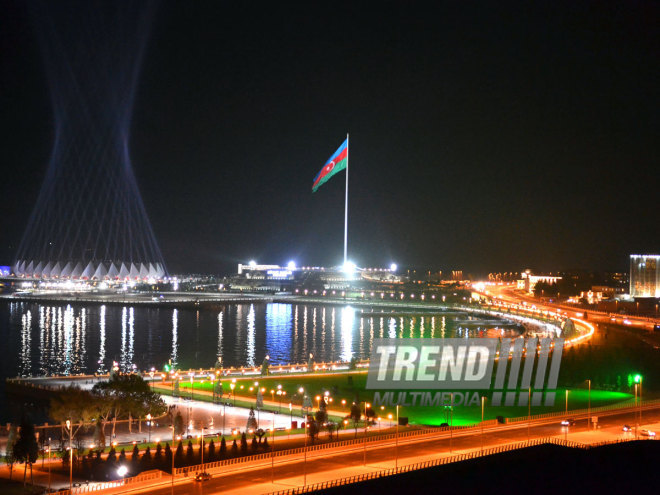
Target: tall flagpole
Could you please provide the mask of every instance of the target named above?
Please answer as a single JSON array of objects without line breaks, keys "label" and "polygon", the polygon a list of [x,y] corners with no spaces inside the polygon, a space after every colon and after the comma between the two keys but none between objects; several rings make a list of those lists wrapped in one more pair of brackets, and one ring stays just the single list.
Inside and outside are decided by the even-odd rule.
[{"label": "tall flagpole", "polygon": [[344,238],[344,267],[347,262],[347,243],[348,221],[348,183],[349,161],[349,134],[347,132],[347,143],[346,166],[346,170],[345,203],[345,215]]}]

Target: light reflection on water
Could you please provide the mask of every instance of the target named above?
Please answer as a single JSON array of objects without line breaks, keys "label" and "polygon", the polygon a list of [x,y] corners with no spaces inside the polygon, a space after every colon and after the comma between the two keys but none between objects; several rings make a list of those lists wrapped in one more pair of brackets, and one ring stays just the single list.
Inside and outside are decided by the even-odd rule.
[{"label": "light reflection on water", "polygon": [[456,314],[415,316],[360,316],[360,310],[351,307],[278,304],[225,305],[213,310],[200,310],[106,306],[45,306],[27,303],[0,304],[0,336],[6,347],[5,359],[2,363],[2,377],[54,374],[103,373],[116,361],[122,370],[161,368],[169,361],[180,369],[212,367],[220,357],[224,366],[260,366],[267,354],[272,364],[306,362],[310,352],[316,361],[349,361],[352,357],[367,358],[374,338],[497,336],[510,335],[514,326],[495,321],[482,322],[480,327],[467,324],[471,317]]}]

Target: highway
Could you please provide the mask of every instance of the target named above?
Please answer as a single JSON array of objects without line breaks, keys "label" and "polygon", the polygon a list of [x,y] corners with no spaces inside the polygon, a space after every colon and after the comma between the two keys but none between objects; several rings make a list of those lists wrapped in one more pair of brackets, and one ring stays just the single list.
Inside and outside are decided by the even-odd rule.
[{"label": "highway", "polygon": [[[174,487],[175,494],[232,493],[245,495],[270,492],[302,485],[305,477],[308,484],[337,479],[394,467],[396,455],[398,451],[398,467],[482,449],[497,446],[539,438],[553,437],[586,444],[623,439],[635,439],[634,427],[637,412],[626,413],[600,417],[598,428],[587,431],[586,419],[577,420],[575,425],[567,428],[560,426],[561,418],[536,421],[527,426],[527,422],[511,425],[501,425],[485,428],[482,436],[479,428],[466,431],[457,430],[438,435],[400,439],[396,448],[397,440],[383,440],[369,443],[366,453],[366,467],[364,463],[364,444],[360,442],[355,445],[307,453],[307,463],[303,453],[280,458],[276,457],[273,465],[268,459],[212,470],[212,480],[203,483],[178,478]],[[171,494],[170,477],[157,483],[146,486],[135,486],[129,493]],[[660,410],[643,411],[643,428],[660,430]],[[622,431],[622,424],[631,424],[633,432],[626,433]]]}]

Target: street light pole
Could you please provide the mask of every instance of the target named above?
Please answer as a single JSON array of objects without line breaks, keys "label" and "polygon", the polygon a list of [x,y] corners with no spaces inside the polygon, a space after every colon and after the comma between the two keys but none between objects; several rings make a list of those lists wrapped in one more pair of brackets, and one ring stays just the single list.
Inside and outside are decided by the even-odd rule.
[{"label": "street light pole", "polygon": [[529,387],[528,392],[528,422],[527,427],[528,439],[528,443],[530,440],[530,433],[531,413],[531,387]]},{"label": "street light pole", "polygon": [[[568,408],[568,396],[569,392],[567,388],[565,391],[565,416],[567,420],[568,414],[567,415]],[[567,437],[568,429],[569,425],[568,425],[564,427],[565,429],[565,441],[567,441]]]},{"label": "street light pole", "polygon": [[52,492],[51,491],[51,467],[50,463],[51,445],[50,440],[49,438],[48,451],[48,493]]},{"label": "street light pole", "polygon": [[453,407],[454,395],[452,392],[451,394],[450,416],[450,453],[452,453],[453,445]]},{"label": "street light pole", "polygon": [[368,423],[367,418],[367,409],[370,405],[365,401],[365,417],[364,438],[364,447],[363,456],[364,464],[366,467],[366,456],[367,436]]},{"label": "street light pole", "polygon": [[399,424],[399,406],[397,403],[396,408],[396,425],[395,446],[395,469],[398,469],[398,446]]},{"label": "street light pole", "polygon": [[275,440],[275,415],[273,412],[272,419],[272,437],[271,458],[271,481],[273,485],[274,483],[274,462]]},{"label": "street light pole", "polygon": [[69,458],[70,470],[70,492],[72,492],[72,464],[73,460],[72,439],[72,424],[70,420],[66,420],[66,424],[69,431],[69,454],[70,460]]},{"label": "street light pole", "polygon": [[148,424],[149,429],[148,432],[148,443],[150,443],[151,433],[151,421],[152,417],[150,413],[148,413],[146,417]]},{"label": "street light pole", "polygon": [[481,399],[481,452],[483,453],[484,444],[483,439],[483,430],[484,416],[485,396],[482,396]]},{"label": "street light pole", "polygon": [[171,495],[174,495],[174,475],[175,477],[174,468],[175,470],[174,463],[174,457],[175,449],[174,451],[175,431],[175,425],[173,420],[172,423],[172,448],[170,449],[171,453],[172,462],[171,471]]},{"label": "street light pole", "polygon": [[201,467],[203,473],[204,471],[204,458],[203,460],[204,454],[204,427],[202,424],[201,429]]},{"label": "street light pole", "polygon": [[589,431],[591,428],[591,411],[590,413],[591,405],[591,401],[590,397],[591,393],[591,381],[592,380],[588,379],[588,419],[587,423],[588,429]]},{"label": "street light pole", "polygon": [[304,452],[304,476],[303,487],[306,486],[306,471],[307,451],[307,437],[308,435],[307,430],[309,426],[307,419],[306,417],[305,419],[305,428],[304,435],[305,439]]}]

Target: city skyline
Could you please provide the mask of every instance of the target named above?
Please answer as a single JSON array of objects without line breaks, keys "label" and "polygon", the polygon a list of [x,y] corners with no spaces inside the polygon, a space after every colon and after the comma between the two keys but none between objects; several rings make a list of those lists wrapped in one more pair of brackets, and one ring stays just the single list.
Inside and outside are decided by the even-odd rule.
[{"label": "city skyline", "polygon": [[[348,131],[351,135],[351,171],[349,195],[349,258],[361,266],[428,266],[480,274],[497,271],[589,269],[626,271],[630,252],[658,252],[659,232],[652,228],[657,197],[652,179],[657,153],[656,99],[651,75],[654,59],[652,28],[658,7],[643,1],[621,11],[570,3],[514,9],[514,4],[476,9],[448,4],[425,9],[392,4],[377,13],[355,5],[332,10],[319,6],[250,11],[238,6],[187,6],[167,1],[156,7],[137,87],[130,145],[135,176],[170,272],[231,273],[236,265],[254,258],[261,262],[333,265],[341,263],[343,236],[343,180],[333,181],[312,196],[312,179]],[[1,118],[3,163],[9,164],[2,184],[4,237],[0,252],[4,265],[12,262],[45,173],[54,132],[47,83],[28,9],[20,2],[7,2],[2,27],[2,70],[4,111]],[[331,25],[338,33],[329,37],[324,26]]]}]

